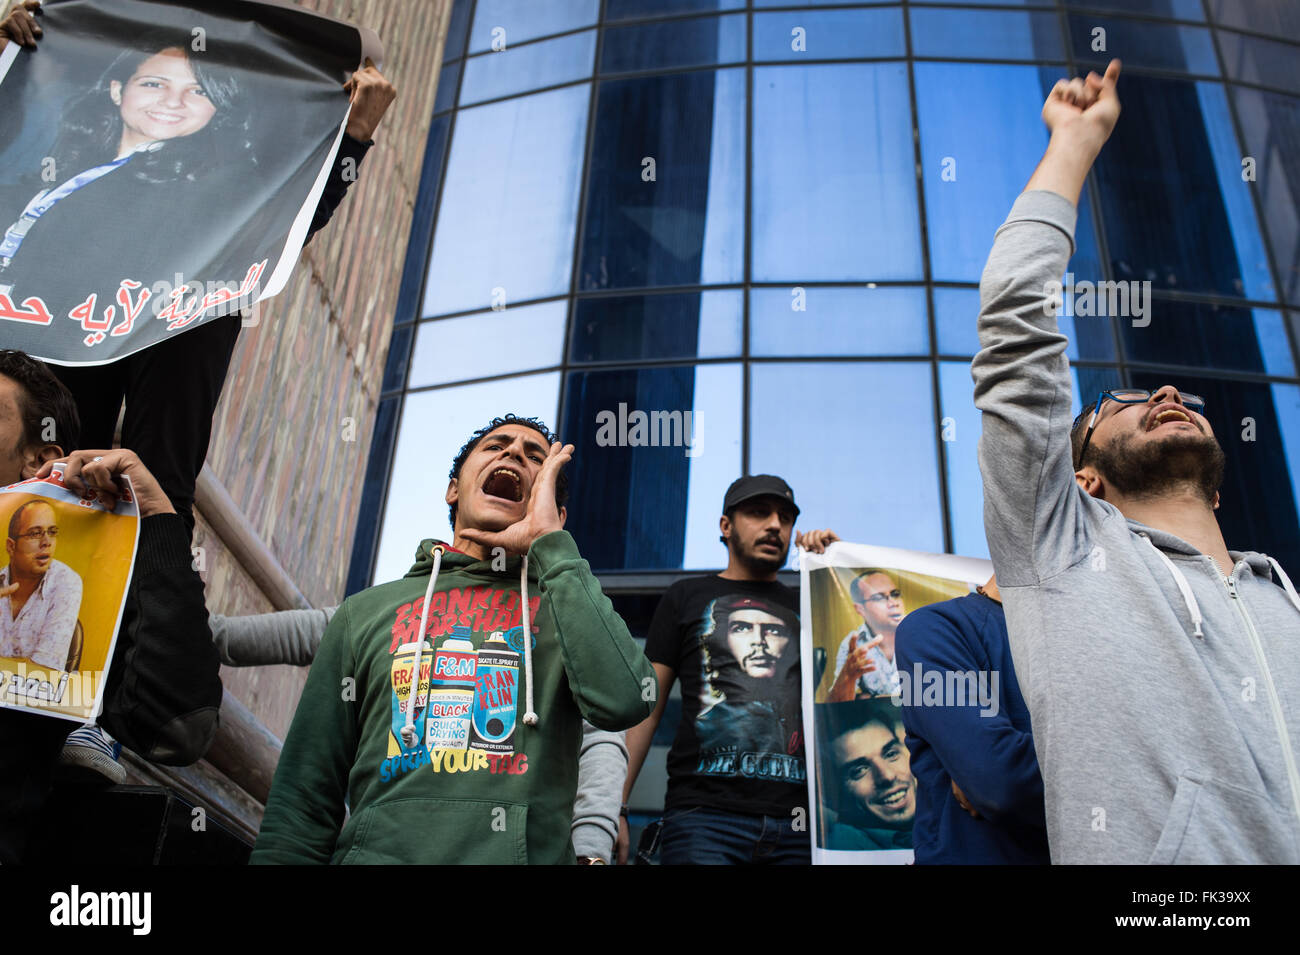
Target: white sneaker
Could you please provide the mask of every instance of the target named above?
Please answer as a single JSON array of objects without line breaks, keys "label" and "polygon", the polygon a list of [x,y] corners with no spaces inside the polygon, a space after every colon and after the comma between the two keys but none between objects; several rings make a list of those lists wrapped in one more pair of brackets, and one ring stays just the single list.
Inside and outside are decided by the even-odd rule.
[{"label": "white sneaker", "polygon": [[67,739],[58,760],[60,766],[92,772],[114,784],[119,785],[126,783],[126,772],[119,760],[121,745],[96,724],[86,724],[73,731]]}]

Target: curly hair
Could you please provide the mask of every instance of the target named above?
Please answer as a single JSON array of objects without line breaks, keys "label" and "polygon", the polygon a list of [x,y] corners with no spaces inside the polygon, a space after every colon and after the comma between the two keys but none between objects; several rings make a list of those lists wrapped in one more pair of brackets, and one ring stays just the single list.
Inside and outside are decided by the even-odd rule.
[{"label": "curly hair", "polygon": [[[459,450],[453,461],[449,474],[449,479],[458,480],[463,464],[484,437],[496,429],[505,425],[519,425],[533,429],[544,437],[548,446],[558,442],[558,436],[553,433],[541,419],[519,417],[512,413],[493,418],[488,424],[474,432]],[[555,493],[555,502],[558,509],[564,507],[568,498],[568,479],[562,468],[557,475]],[[457,507],[454,503],[449,506],[450,523],[454,531],[457,515]]]},{"label": "curly hair", "polygon": [[61,179],[115,158],[123,132],[121,112],[110,100],[110,88],[114,81],[126,86],[141,64],[165,50],[176,50],[185,55],[190,68],[216,112],[204,128],[189,135],[162,142],[138,156],[129,166],[132,176],[151,183],[194,181],[213,170],[231,170],[241,163],[251,168],[258,164],[253,148],[249,90],[227,63],[221,63],[217,53],[191,54],[191,34],[182,30],[155,29],[130,41],[130,47],[119,54],[92,88],[70,100],[64,110],[59,134],[51,152]]}]

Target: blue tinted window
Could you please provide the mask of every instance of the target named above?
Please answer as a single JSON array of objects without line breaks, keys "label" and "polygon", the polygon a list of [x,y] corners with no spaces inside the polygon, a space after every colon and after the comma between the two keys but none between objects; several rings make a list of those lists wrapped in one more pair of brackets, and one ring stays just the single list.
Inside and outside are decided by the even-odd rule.
[{"label": "blue tinted window", "polygon": [[510,100],[458,112],[427,283],[423,312],[425,316],[490,307],[503,295],[506,304],[568,292],[589,92],[585,85]]},{"label": "blue tinted window", "polygon": [[855,288],[811,287],[791,289],[754,288],[751,292],[751,354],[762,356],[847,355],[889,355],[926,354],[930,351],[925,292],[922,288],[889,287],[872,289]]},{"label": "blue tinted window", "polygon": [[746,17],[741,14],[721,17],[706,17],[606,29],[602,47],[601,72],[610,73],[743,62],[746,58]]},{"label": "blue tinted window", "polygon": [[1286,335],[1280,312],[1157,299],[1149,311],[1150,324],[1135,326],[1132,321],[1118,321],[1127,357],[1132,361],[1286,375],[1295,374],[1289,354],[1278,345],[1285,345]]},{"label": "blue tinted window", "polygon": [[938,354],[946,355],[974,356],[979,350],[977,323],[980,307],[980,297],[978,288],[950,288],[938,287],[933,290]]},{"label": "blue tinted window", "polygon": [[419,187],[412,215],[410,233],[395,312],[395,322],[399,324],[417,319],[421,302],[422,287],[426,271],[440,180],[442,174],[451,116],[448,114],[434,118],[431,122],[422,163]]},{"label": "blue tinted window", "polygon": [[582,299],[577,304],[572,333],[570,356],[572,361],[579,362],[674,358],[739,356],[743,321],[743,293],[737,289],[687,293]]},{"label": "blue tinted window", "polygon": [[832,527],[844,540],[937,552],[944,550],[936,445],[938,422],[932,397],[930,363],[757,363],[751,370],[750,404],[752,421],[750,469],[753,473],[775,473],[785,478],[795,491],[801,510],[800,527]]},{"label": "blue tinted window", "polygon": [[600,0],[491,0],[477,0],[469,52],[474,53],[495,48],[500,49],[503,41],[506,49],[522,42],[595,24],[598,16]]},{"label": "blue tinted window", "polygon": [[755,281],[917,280],[922,270],[907,73],[901,63],[761,67],[754,69],[752,274]]},{"label": "blue tinted window", "polygon": [[1300,94],[1300,49],[1294,44],[1224,31],[1218,33],[1225,75],[1233,80],[1274,87]]},{"label": "blue tinted window", "polygon": [[1064,60],[1060,25],[1055,12],[989,11],[915,7],[909,9],[913,49],[915,56],[1048,60]]},{"label": "blue tinted window", "polygon": [[434,112],[439,113],[452,109],[456,103],[457,87],[462,66],[462,61],[456,61],[445,66],[440,70],[438,84],[435,99]]},{"label": "blue tinted window", "polygon": [[411,346],[414,336],[414,325],[407,324],[397,326],[392,333],[385,365],[385,371],[381,390],[387,392],[399,390],[404,387]]},{"label": "blue tinted window", "polygon": [[[1284,468],[1290,474],[1293,499],[1300,502],[1300,386],[1275,384],[1270,386],[1282,441],[1282,452],[1285,458]],[[1296,561],[1294,556],[1289,566],[1296,567]]]},{"label": "blue tinted window", "polygon": [[[1040,116],[1043,101],[1062,71],[1031,66],[940,63],[915,64],[917,106],[920,120],[922,179],[925,189],[932,275],[936,280],[978,282],[996,232],[1032,173],[1049,138]],[[1078,275],[1096,276],[1099,268],[1086,191],[1077,230],[1077,250],[1071,265]],[[958,88],[964,92],[959,98],[952,93]]]},{"label": "blue tinted window", "polygon": [[1200,82],[1197,86],[1198,101],[1205,120],[1204,127],[1210,150],[1218,191],[1231,227],[1230,235],[1241,272],[1241,283],[1235,287],[1236,294],[1258,300],[1277,300],[1277,290],[1272,279],[1251,193],[1254,183],[1243,180],[1242,151],[1234,131],[1224,88],[1220,83]]},{"label": "blue tinted window", "polygon": [[1204,13],[1200,0],[1065,0],[1066,6],[1102,9],[1109,9],[1128,14],[1138,14],[1179,19],[1204,21]]},{"label": "blue tinted window", "polygon": [[586,31],[577,34],[474,57],[465,61],[465,75],[460,98],[461,106],[517,93],[585,78],[591,76],[596,44],[596,31]]},{"label": "blue tinted window", "polygon": [[407,394],[404,400],[372,582],[377,583],[401,578],[411,566],[420,540],[428,536],[450,542],[452,531],[444,498],[449,468],[463,442],[475,431],[506,412],[541,418],[554,427],[560,374],[553,372]]},{"label": "blue tinted window", "polygon": [[[1074,55],[1078,60],[1101,65],[1118,56],[1127,67],[1147,67],[1195,74],[1218,75],[1219,71],[1210,32],[1207,28],[1137,21],[1106,17],[1072,15],[1068,18]],[[1104,30],[1104,49],[1093,50],[1093,45],[1101,43],[1102,35],[1093,31]]]},{"label": "blue tinted window", "polygon": [[989,556],[984,530],[982,481],[978,461],[978,444],[982,430],[981,416],[974,404],[970,364],[963,362],[940,362],[938,368],[941,397],[941,428],[952,538],[952,552],[960,555],[981,558]]},{"label": "blue tinted window", "polygon": [[[423,323],[418,326],[408,384],[412,388],[511,373],[560,364],[568,305],[563,300]],[[484,348],[484,342],[492,342],[491,348]]]},{"label": "blue tinted window", "polygon": [[1300,99],[1234,86],[1232,91],[1243,133],[1245,158],[1250,159],[1256,179],[1252,186],[1257,193],[1282,285],[1281,294],[1286,301],[1300,304],[1300,218],[1296,215],[1300,206]]},{"label": "blue tinted window", "polygon": [[566,383],[564,438],[577,448],[568,469],[571,493],[567,525],[584,557],[597,569],[648,569],[722,564],[725,554],[716,542],[719,504],[727,486],[740,472],[740,406],[742,382],[739,365],[676,366],[569,373]]},{"label": "blue tinted window", "polygon": [[1264,370],[1267,374],[1277,376],[1296,377],[1296,368],[1284,317],[1279,313],[1264,309],[1255,309],[1253,313],[1254,317],[1254,330],[1263,360]]},{"label": "blue tinted window", "polygon": [[[1239,247],[1234,231],[1250,228],[1249,215],[1234,184],[1226,200],[1218,185],[1231,172],[1218,169],[1224,162],[1211,142],[1230,142],[1234,136],[1222,110],[1205,108],[1214,98],[1203,99],[1199,83],[1134,74],[1122,79],[1123,114],[1094,168],[1113,278],[1128,281],[1150,281],[1154,288],[1240,297],[1247,286],[1245,275],[1251,275],[1250,287],[1260,287],[1256,242],[1242,230]],[[1240,260],[1237,249],[1245,250],[1256,262]],[[1240,157],[1234,158],[1232,167],[1240,177]]]},{"label": "blue tinted window", "polygon": [[[939,354],[973,356],[979,351],[978,320],[980,301],[978,289],[935,288],[934,295]],[[1081,359],[1109,361],[1114,359],[1114,339],[1110,319],[1106,317],[1075,318],[1072,314],[1062,313],[1057,316],[1058,328],[1067,338],[1066,354],[1072,361]],[[1070,279],[1067,272],[1066,287],[1082,276]]]},{"label": "blue tinted window", "polygon": [[860,0],[754,0],[754,6],[758,8],[767,7],[808,7],[812,6],[819,7],[852,4],[860,3]]},{"label": "blue tinted window", "polygon": [[734,282],[742,277],[744,206],[744,69],[733,69],[603,81],[600,86],[588,188],[580,287],[586,289]]},{"label": "blue tinted window", "polygon": [[455,0],[452,9],[447,38],[443,53],[443,61],[449,61],[464,55],[471,10],[474,0]]},{"label": "blue tinted window", "polygon": [[381,519],[380,509],[389,480],[389,458],[393,449],[398,413],[403,400],[401,396],[393,396],[379,401],[365,474],[346,586],[346,595],[351,595],[371,585],[370,563],[375,552]]},{"label": "blue tinted window", "polygon": [[905,56],[905,42],[901,10],[896,7],[848,11],[825,10],[755,14],[753,30],[756,61],[796,61],[825,59]]},{"label": "blue tinted window", "polygon": [[1253,0],[1246,2],[1239,0],[1209,0],[1209,8],[1213,19],[1219,24],[1300,42],[1300,6],[1292,0]]},{"label": "blue tinted window", "polygon": [[742,9],[746,6],[744,0],[606,0],[604,18],[608,21],[646,17],[668,16],[679,13],[719,11],[733,9]]}]

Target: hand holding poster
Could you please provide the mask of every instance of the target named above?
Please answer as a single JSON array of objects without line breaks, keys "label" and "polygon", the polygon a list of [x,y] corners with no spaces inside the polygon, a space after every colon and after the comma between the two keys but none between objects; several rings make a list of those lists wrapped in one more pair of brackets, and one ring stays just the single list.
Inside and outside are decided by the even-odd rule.
[{"label": "hand holding poster", "polygon": [[45,0],[38,20],[43,32],[35,51],[10,42],[0,57],[0,332],[6,345],[58,364],[104,364],[248,306],[281,290],[297,258],[345,129],[350,103],[343,82],[367,57],[381,58],[375,35],[284,3],[243,0]]},{"label": "hand holding poster", "polygon": [[130,580],[138,538],[139,510],[129,482],[111,511],[90,492],[83,497],[63,484],[63,465],[56,465],[51,476],[0,488],[0,525],[6,529],[5,564],[0,570],[0,707],[17,708],[84,722],[97,716]]},{"label": "hand holding poster", "polygon": [[917,807],[917,782],[911,770],[900,707],[919,699],[913,674],[901,672],[895,661],[895,636],[904,616],[919,607],[966,594],[993,574],[989,561],[840,542],[832,544],[823,555],[801,552],[801,658],[812,663],[803,667],[804,724],[813,771],[808,776],[814,864],[857,863],[908,863],[912,861],[912,827]]}]

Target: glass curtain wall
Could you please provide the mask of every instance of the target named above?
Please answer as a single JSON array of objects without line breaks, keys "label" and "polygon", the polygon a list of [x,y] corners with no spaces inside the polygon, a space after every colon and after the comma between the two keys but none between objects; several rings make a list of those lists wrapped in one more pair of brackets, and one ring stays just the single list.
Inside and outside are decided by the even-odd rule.
[{"label": "glass curtain wall", "polygon": [[444,496],[450,462],[466,436],[497,414],[540,415],[574,445],[568,527],[611,592],[653,594],[682,571],[717,568],[726,558],[716,530],[724,489],[739,473],[780,473],[795,487],[804,527],[832,527],[846,540],[986,557],[971,375],[980,274],[995,232],[1048,141],[1038,111],[1056,79],[1123,59],[1123,116],[1081,199],[1073,280],[1150,282],[1150,325],[1068,311],[1063,320],[1079,406],[1105,387],[1175,385],[1202,394],[1229,461],[1220,514],[1230,546],[1269,551],[1288,568],[1300,568],[1300,376],[1300,6],[1286,0],[1099,0],[988,5],[974,2],[867,4],[762,0],[456,0],[442,69],[349,578],[349,591],[404,574],[422,536],[450,537]]}]

